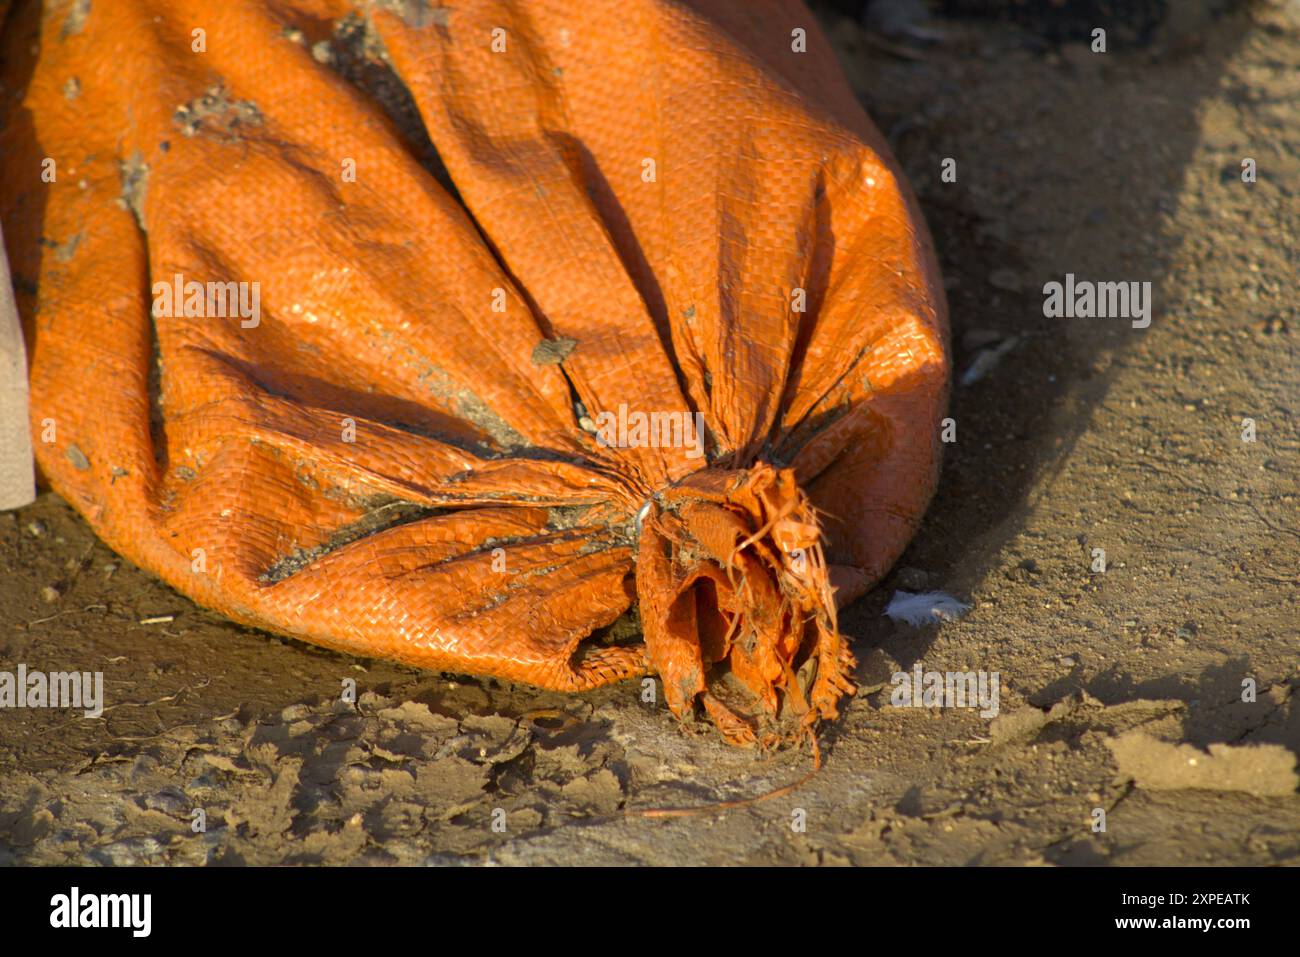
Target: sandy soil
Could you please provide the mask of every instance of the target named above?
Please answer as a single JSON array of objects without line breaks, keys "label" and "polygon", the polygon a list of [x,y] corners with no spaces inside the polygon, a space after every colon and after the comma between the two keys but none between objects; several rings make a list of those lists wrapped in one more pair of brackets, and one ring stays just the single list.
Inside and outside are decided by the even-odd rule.
[{"label": "sandy soil", "polygon": [[[107,711],[95,721],[67,711],[0,709],[0,863],[323,863],[1260,864],[1300,862],[1299,525],[1300,395],[1295,288],[1300,201],[1300,4],[1267,1],[1210,20],[1212,4],[1140,5],[1146,21],[1115,24],[1107,54],[1087,50],[1085,26],[1052,32],[1027,21],[939,18],[940,42],[876,33],[828,9],[821,15],[855,87],[913,178],[942,254],[960,376],[984,353],[982,378],[954,389],[956,431],[935,505],[899,569],[844,617],[861,661],[861,692],[822,737],[824,767],[796,790],[749,805],[676,816],[643,813],[748,798],[803,779],[811,765],[806,751],[763,756],[726,747],[713,731],[681,727],[634,682],[576,698],[354,659],[232,625],[200,609],[113,555],[56,496],[0,519],[0,663],[104,672]],[[1152,282],[1155,308],[1149,329],[1118,319],[1045,319],[1041,286],[1070,272],[1087,279]],[[891,675],[919,664],[926,670],[984,670],[1001,676],[1000,714],[991,720],[970,709],[893,707]],[[959,621],[912,629],[881,616],[891,592],[942,587],[973,606]],[[1257,161],[1258,181],[1242,183],[1242,158]],[[957,160],[957,182],[941,180],[942,158]],[[340,700],[345,679],[355,680],[358,701]],[[1243,441],[1243,418],[1255,420],[1255,442]],[[1096,548],[1105,549],[1106,571],[1092,570]]]}]

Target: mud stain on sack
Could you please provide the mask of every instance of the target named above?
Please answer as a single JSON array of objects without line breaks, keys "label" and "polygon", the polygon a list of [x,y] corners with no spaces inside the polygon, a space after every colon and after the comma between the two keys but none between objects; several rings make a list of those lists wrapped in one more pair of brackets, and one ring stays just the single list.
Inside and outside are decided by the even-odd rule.
[{"label": "mud stain on sack", "polygon": [[69,12],[62,25],[60,35],[63,40],[81,33],[91,10],[91,0],[73,0]]},{"label": "mud stain on sack", "polygon": [[325,542],[315,546],[294,549],[277,560],[259,577],[259,581],[272,584],[286,580],[327,554],[382,531],[442,513],[444,510],[396,500],[391,500],[378,505],[356,522],[336,529]]},{"label": "mud stain on sack", "polygon": [[86,471],[90,469],[90,463],[87,457],[77,445],[73,444],[68,447],[65,454],[69,460],[78,471]]},{"label": "mud stain on sack", "polygon": [[420,373],[419,378],[433,394],[443,401],[461,417],[487,434],[501,451],[517,450],[527,445],[525,439],[507,423],[476,394],[470,390],[457,385],[446,371],[432,365],[426,365]]},{"label": "mud stain on sack", "polygon": [[119,206],[132,212],[142,230],[146,230],[143,208],[149,172],[149,168],[138,150],[127,159],[119,161],[119,171],[123,190],[117,201]]},{"label": "mud stain on sack", "polygon": [[187,103],[180,105],[173,114],[173,123],[184,136],[191,137],[202,134],[224,141],[236,141],[241,130],[263,125],[263,114],[252,100],[232,100],[221,82],[209,87],[205,93]]},{"label": "mud stain on sack", "polygon": [[531,354],[531,362],[536,365],[557,365],[563,363],[575,349],[578,343],[572,338],[561,338],[540,341]]},{"label": "mud stain on sack", "polygon": [[444,27],[448,25],[450,9],[443,7],[435,6],[427,0],[367,0],[364,6],[371,10],[387,11],[398,16],[410,27],[421,28],[432,25]]},{"label": "mud stain on sack", "polygon": [[58,244],[55,248],[55,257],[58,262],[65,263],[70,262],[74,256],[84,234],[79,232],[75,234],[62,244]]},{"label": "mud stain on sack", "polygon": [[327,65],[359,92],[379,106],[394,126],[417,161],[463,207],[457,189],[426,129],[413,96],[396,72],[383,42],[370,17],[350,14],[337,21],[331,38],[314,43],[310,53],[317,62]]}]

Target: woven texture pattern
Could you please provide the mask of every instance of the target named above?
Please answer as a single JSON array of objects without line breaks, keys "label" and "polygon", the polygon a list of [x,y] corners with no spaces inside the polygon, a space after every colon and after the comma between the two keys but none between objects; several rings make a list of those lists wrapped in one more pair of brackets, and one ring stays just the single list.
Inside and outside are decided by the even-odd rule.
[{"label": "woven texture pattern", "polygon": [[[674,713],[706,712],[737,743],[769,740],[787,715],[803,730],[834,712],[853,662],[835,623],[835,606],[866,591],[901,554],[933,492],[949,372],[944,299],[925,225],[883,142],[853,98],[809,12],[794,1],[561,0],[343,3],[336,0],[96,0],[84,17],[75,3],[16,2],[6,21],[0,208],[31,354],[32,425],[42,473],[114,549],[195,600],[240,621],[355,653],[571,690],[657,672]],[[624,412],[702,414],[706,441],[604,443],[593,424]],[[178,302],[160,310],[157,285],[257,283],[258,316],[186,315]],[[590,638],[639,600],[644,643],[625,645]],[[358,74],[384,77],[418,123],[404,122]],[[356,38],[352,73],[341,65],[340,35]],[[57,179],[42,180],[44,159],[56,161]]]}]

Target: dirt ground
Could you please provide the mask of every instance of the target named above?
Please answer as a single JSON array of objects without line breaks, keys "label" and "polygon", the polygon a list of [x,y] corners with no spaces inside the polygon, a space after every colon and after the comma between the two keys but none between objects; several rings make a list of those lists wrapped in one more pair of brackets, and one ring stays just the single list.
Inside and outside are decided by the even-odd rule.
[{"label": "dirt ground", "polygon": [[[890,578],[843,616],[861,662],[859,694],[821,738],[825,766],[790,794],[678,816],[643,813],[746,799],[801,780],[812,766],[807,751],[762,756],[728,747],[711,729],[682,727],[635,682],[575,697],[351,658],[223,622],[118,558],[53,494],[0,519],[0,661],[4,668],[103,671],[107,706],[99,720],[68,711],[0,709],[0,863],[999,864],[1300,864],[1300,668],[1300,370],[1295,282],[1300,255],[1300,3],[1134,5],[1142,16],[1109,22],[1107,53],[1088,50],[1089,23],[960,17],[971,4],[952,1],[924,26],[867,25],[825,7],[819,13],[849,76],[918,190],[944,263],[958,371],[952,409],[958,440],[949,446],[940,491],[919,535]],[[1122,319],[1044,318],[1042,284],[1069,273],[1083,279],[1152,282],[1153,322],[1143,330]],[[972,709],[893,707],[891,676],[920,664],[926,671],[982,670],[1000,675],[999,716],[990,720]],[[972,605],[960,620],[915,629],[881,616],[894,589],[942,588]],[[1255,159],[1258,180],[1242,182],[1242,159]],[[356,704],[341,700],[345,678],[356,681]],[[956,183],[940,177],[946,157],[956,159]]]}]

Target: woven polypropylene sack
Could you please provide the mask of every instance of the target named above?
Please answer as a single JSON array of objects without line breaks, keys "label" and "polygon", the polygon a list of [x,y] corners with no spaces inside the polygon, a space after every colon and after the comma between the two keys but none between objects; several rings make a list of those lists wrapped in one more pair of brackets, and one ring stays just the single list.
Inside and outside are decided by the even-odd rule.
[{"label": "woven polypropylene sack", "polygon": [[[933,491],[949,372],[945,304],[929,237],[901,173],[845,83],[810,13],[798,3],[643,0],[460,1],[442,8],[416,0],[132,0],[19,3],[4,23],[0,209],[31,355],[31,420],[41,472],[112,548],[198,602],[239,621],[350,652],[573,691],[652,672],[677,716],[706,712],[732,742],[766,742],[808,732],[849,690],[853,663],[835,611],[881,578],[908,542]],[[636,605],[640,629],[633,641],[608,627]]]}]

